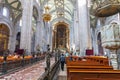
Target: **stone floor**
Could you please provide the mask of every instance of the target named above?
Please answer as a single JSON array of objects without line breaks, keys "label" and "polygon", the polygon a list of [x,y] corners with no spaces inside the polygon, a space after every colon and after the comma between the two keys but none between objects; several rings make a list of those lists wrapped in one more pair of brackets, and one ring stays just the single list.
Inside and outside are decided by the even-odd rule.
[{"label": "stone floor", "polygon": [[[36,80],[41,76],[43,76],[41,75],[45,72],[44,68],[45,69],[46,64],[45,60],[41,60],[43,61],[40,61],[36,64],[33,65],[20,70],[16,72],[10,74],[6,74],[6,75],[0,77],[0,80]],[[51,65],[55,62],[53,57],[52,59],[51,57]]]},{"label": "stone floor", "polygon": [[58,80],[67,80],[67,72],[66,65],[63,67],[65,68],[63,72],[60,68],[60,70],[58,76]]}]

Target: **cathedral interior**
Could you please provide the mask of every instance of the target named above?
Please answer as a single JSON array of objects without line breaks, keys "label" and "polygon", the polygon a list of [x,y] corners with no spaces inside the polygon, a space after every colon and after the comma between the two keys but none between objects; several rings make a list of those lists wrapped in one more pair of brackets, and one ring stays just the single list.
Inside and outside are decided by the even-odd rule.
[{"label": "cathedral interior", "polygon": [[[0,0],[0,80],[120,80],[120,70],[119,72],[120,66],[120,12],[120,0]],[[69,56],[65,57],[65,70],[61,72],[60,64],[61,66],[61,54],[67,55],[67,52]],[[73,61],[69,61],[69,57],[71,58],[71,55]]]}]

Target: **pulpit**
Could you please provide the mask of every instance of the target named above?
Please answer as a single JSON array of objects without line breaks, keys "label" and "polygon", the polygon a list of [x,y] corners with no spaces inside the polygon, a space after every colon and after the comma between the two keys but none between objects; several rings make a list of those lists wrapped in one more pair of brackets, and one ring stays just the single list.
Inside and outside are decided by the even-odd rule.
[{"label": "pulpit", "polygon": [[106,48],[111,50],[115,50],[119,48],[120,48],[120,25],[119,25],[116,23],[111,23],[113,24],[103,26],[101,29],[101,34],[102,42],[102,46]]},{"label": "pulpit", "polygon": [[116,66],[118,66],[118,63],[117,51],[120,47],[120,25],[114,22],[115,23],[112,23],[108,25],[106,25],[101,28],[101,32],[102,44],[103,47],[110,50],[111,51],[113,52],[109,55],[111,55],[115,54],[113,55],[117,57],[109,57],[111,61],[112,63],[112,61],[116,61],[117,64],[113,64]]}]

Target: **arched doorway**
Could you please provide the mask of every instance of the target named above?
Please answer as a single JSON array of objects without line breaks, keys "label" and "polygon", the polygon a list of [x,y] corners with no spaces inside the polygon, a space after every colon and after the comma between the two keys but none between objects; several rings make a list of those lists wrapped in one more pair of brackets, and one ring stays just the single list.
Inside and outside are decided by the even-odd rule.
[{"label": "arched doorway", "polygon": [[0,24],[0,52],[8,49],[9,36],[10,32],[9,28],[4,24]]},{"label": "arched doorway", "polygon": [[63,22],[60,22],[56,24],[54,32],[53,41],[53,49],[59,48],[60,49],[65,50],[69,50],[69,32],[68,25],[67,24]]},{"label": "arched doorway", "polygon": [[101,33],[99,32],[97,37],[98,49],[98,53],[99,55],[103,55],[104,53],[103,54],[103,49],[101,41]]}]

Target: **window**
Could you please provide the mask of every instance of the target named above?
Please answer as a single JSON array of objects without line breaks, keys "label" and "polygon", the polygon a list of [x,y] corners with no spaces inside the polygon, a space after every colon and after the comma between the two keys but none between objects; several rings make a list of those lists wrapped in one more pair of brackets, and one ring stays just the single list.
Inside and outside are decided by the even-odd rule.
[{"label": "window", "polygon": [[4,7],[3,8],[3,16],[8,17],[9,17],[9,13],[8,8]]}]

